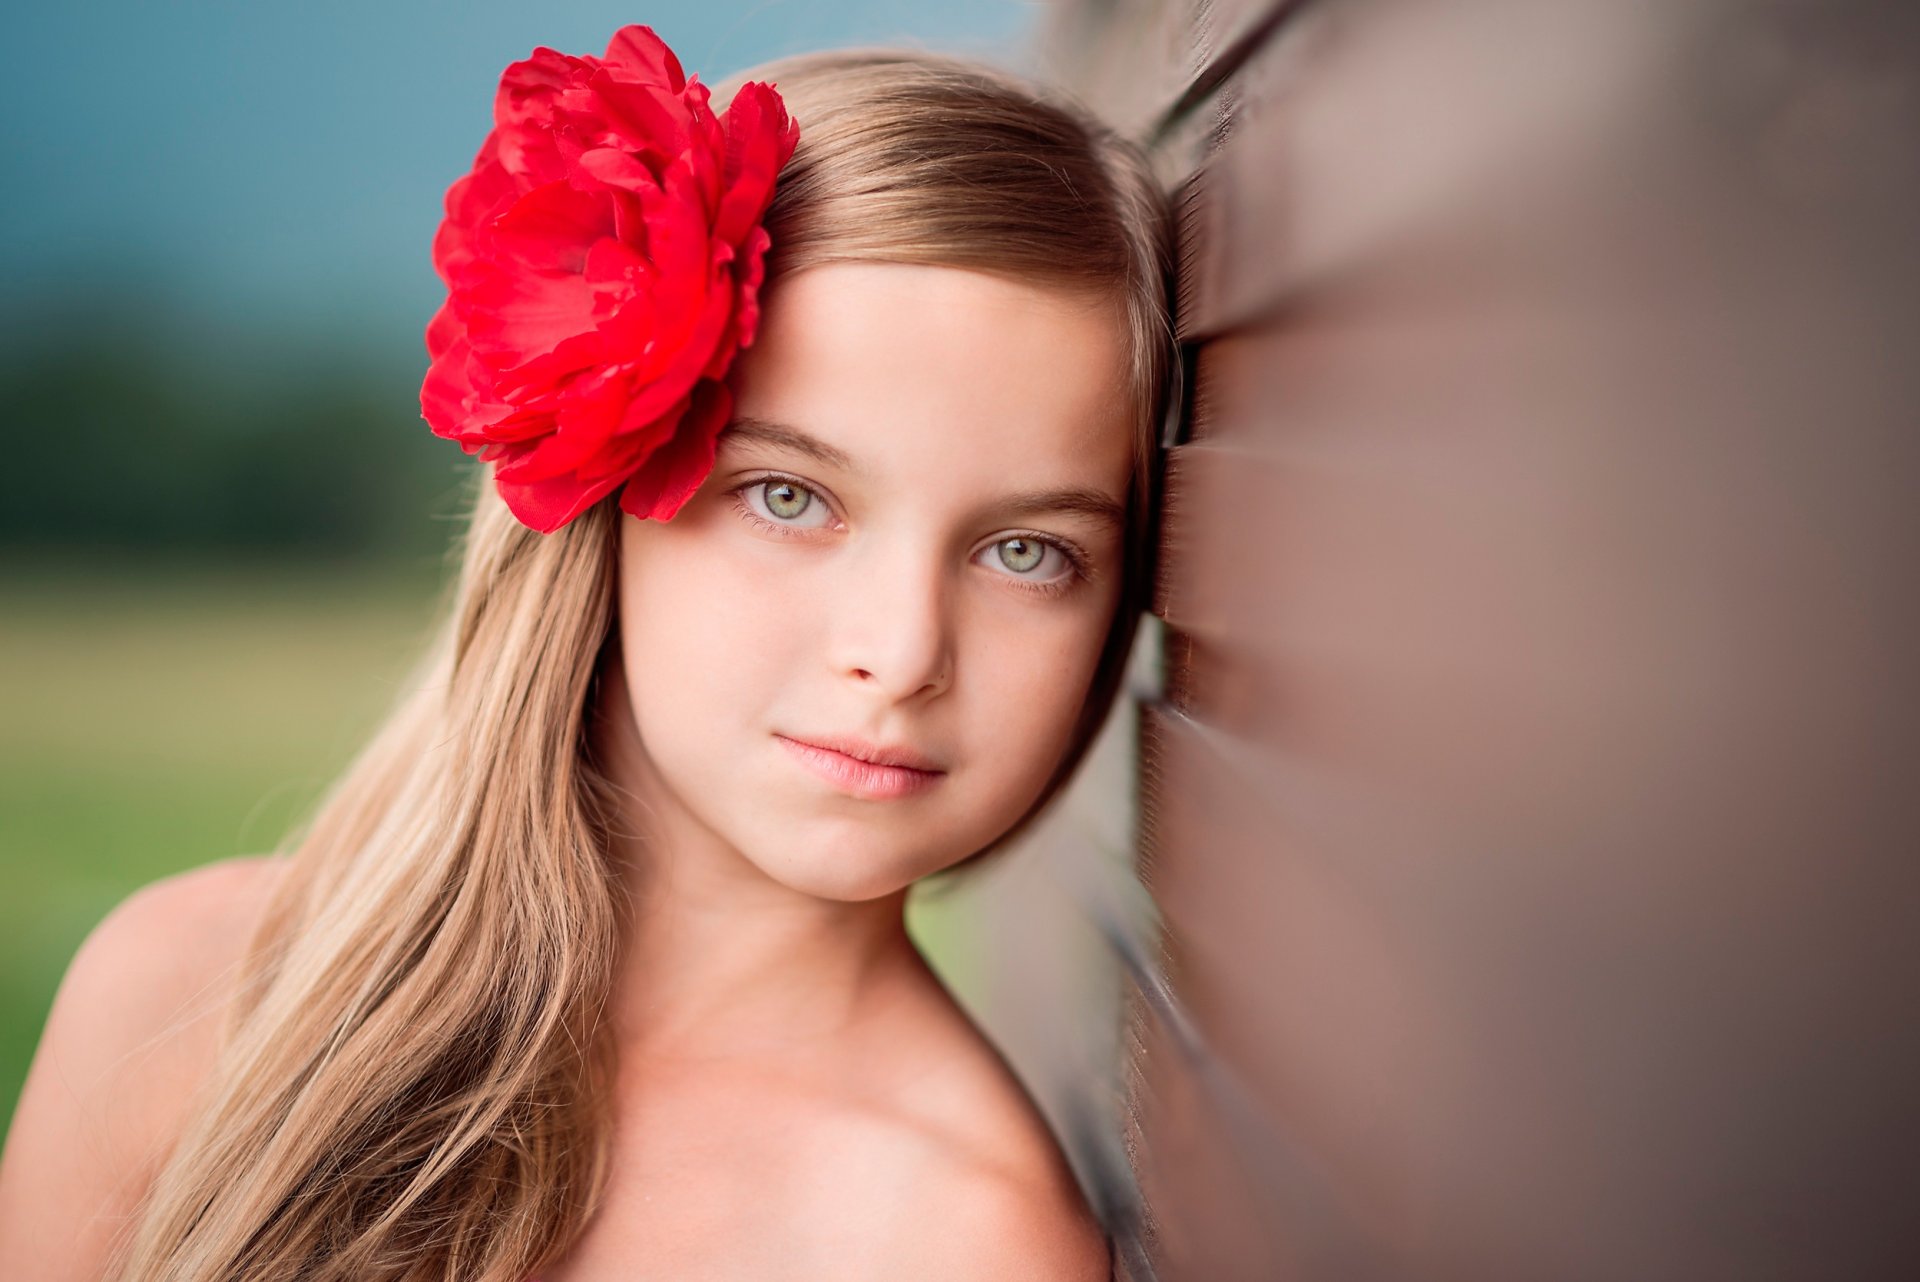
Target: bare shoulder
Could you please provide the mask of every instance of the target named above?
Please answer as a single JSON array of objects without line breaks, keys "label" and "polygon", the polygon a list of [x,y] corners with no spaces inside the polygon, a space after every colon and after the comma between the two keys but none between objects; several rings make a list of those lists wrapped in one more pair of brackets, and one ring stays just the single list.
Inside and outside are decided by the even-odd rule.
[{"label": "bare shoulder", "polygon": [[0,1277],[97,1277],[108,1234],[142,1194],[216,1048],[220,1019],[244,950],[285,861],[258,855],[220,861],[155,881],[122,901],[89,934],[70,963],[54,1001],[0,1157]]},{"label": "bare shoulder", "polygon": [[904,1083],[894,1099],[918,1121],[939,1157],[926,1162],[916,1178],[899,1186],[922,1204],[895,1222],[916,1226],[911,1235],[893,1244],[896,1275],[946,1279],[1045,1279],[1060,1282],[1106,1282],[1112,1269],[1108,1238],[1085,1199],[1070,1164],[1040,1109],[1004,1057],[955,1004],[948,1013],[935,1009],[924,1047],[932,1056],[909,1087]]},{"label": "bare shoulder", "polygon": [[1108,1239],[1076,1189],[1064,1191],[1053,1178],[1022,1176],[1007,1170],[976,1167],[955,1172],[937,1191],[927,1207],[929,1229],[897,1275],[952,1280],[997,1279],[1043,1282],[1108,1282],[1113,1271]]}]

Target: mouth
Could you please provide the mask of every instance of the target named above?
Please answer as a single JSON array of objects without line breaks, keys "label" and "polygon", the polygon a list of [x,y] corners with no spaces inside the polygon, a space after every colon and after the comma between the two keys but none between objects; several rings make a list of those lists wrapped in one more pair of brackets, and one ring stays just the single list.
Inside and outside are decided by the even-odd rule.
[{"label": "mouth", "polygon": [[775,733],[775,737],[799,764],[844,793],[867,800],[894,799],[921,793],[935,786],[946,775],[944,771],[865,760],[832,748]]}]

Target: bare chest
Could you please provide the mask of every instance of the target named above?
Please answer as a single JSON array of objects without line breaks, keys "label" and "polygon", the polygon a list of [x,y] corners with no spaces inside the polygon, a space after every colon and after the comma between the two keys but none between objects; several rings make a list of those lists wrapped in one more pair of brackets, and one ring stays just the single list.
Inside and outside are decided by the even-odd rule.
[{"label": "bare chest", "polygon": [[714,1282],[770,1278],[844,1280],[895,1278],[915,1239],[916,1219],[937,1195],[943,1162],[954,1160],[940,1145],[881,1109],[852,1108],[787,1088],[754,1090],[749,1082],[684,1083],[628,1107],[616,1127],[606,1194],[581,1239],[563,1262],[543,1273],[539,1282],[623,1282],[654,1278]]}]

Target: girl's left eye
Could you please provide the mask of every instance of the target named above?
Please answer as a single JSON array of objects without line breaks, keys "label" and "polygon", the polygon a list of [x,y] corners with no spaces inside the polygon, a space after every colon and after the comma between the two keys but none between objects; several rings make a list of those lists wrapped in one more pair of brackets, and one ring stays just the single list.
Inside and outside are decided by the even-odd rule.
[{"label": "girl's left eye", "polygon": [[986,563],[1002,571],[1025,588],[1048,594],[1063,592],[1085,573],[1080,560],[1062,544],[1033,535],[1017,534],[999,539],[979,553]]}]

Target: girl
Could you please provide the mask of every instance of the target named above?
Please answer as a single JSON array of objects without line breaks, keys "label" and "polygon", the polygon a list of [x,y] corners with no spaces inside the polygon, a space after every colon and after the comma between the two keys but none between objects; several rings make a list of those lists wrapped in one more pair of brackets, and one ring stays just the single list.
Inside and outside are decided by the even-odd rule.
[{"label": "girl", "polygon": [[1166,205],[1140,153],[1063,100],[981,64],[918,52],[854,51],[785,58],[721,86],[722,118],[646,28],[625,28],[600,60],[541,51],[503,76],[494,133],[449,200],[434,256],[452,292],[429,332],[428,423],[494,465],[480,480],[452,609],[410,692],[284,855],[221,862],[146,887],[102,922],[76,956],[51,1013],[0,1167],[0,1277],[228,1279],[1106,1278],[1112,1254],[1042,1116],[904,934],[902,904],[918,878],[978,863],[1022,830],[1069,778],[1112,705],[1146,589],[1157,436],[1171,360]]}]

